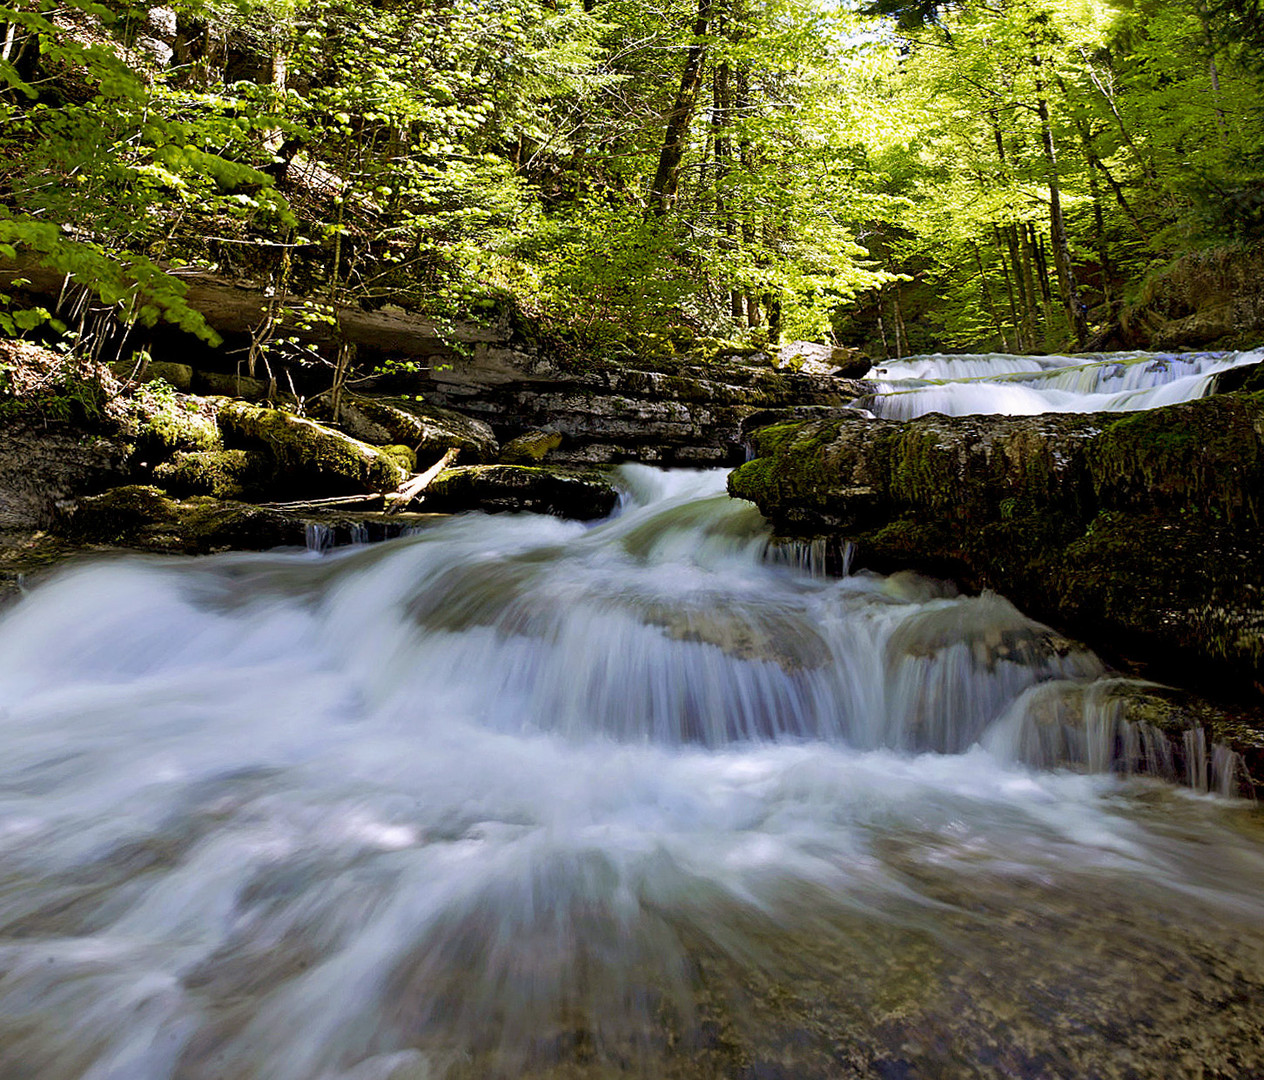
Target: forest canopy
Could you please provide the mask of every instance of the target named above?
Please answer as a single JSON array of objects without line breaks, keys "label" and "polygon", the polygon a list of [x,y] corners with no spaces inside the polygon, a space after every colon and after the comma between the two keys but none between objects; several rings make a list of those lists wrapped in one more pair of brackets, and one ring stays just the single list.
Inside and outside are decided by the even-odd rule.
[{"label": "forest canopy", "polygon": [[[336,319],[340,305],[397,305],[445,316],[514,310],[591,349],[677,332],[762,342],[780,337],[866,344],[888,355],[932,347],[1088,348],[1153,272],[1187,251],[1253,242],[1264,222],[1264,119],[1259,54],[1264,18],[1254,0],[874,0],[867,8],[806,0],[442,0],[189,0],[161,8],[83,0],[37,0],[0,9],[0,256],[66,273],[128,324],[167,320],[214,340],[185,298],[180,272],[194,266],[251,275],[291,301],[261,348],[303,350],[283,324]],[[0,315],[5,333],[74,333],[66,314],[35,305]]]}]

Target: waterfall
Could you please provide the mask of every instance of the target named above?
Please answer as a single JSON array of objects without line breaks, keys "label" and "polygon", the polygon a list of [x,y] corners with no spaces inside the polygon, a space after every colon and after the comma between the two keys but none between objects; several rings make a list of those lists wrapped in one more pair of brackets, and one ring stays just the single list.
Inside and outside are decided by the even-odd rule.
[{"label": "waterfall", "polygon": [[[232,554],[202,559],[122,557],[71,567],[0,615],[0,1078],[55,1080],[417,1080],[422,1077],[1102,1075],[1170,1076],[1191,1037],[1201,1068],[1242,1076],[1264,1069],[1264,843],[1249,804],[1205,795],[1230,768],[1195,732],[1179,747],[1110,713],[1119,681],[1094,656],[991,595],[971,597],[916,574],[825,576],[822,550],[777,551],[755,508],[723,496],[724,475],[627,467],[621,511],[593,527],[533,515],[462,515],[390,543],[313,553]],[[1193,780],[1191,792],[1140,775]]]},{"label": "waterfall", "polygon": [[856,403],[883,417],[903,420],[933,412],[954,415],[989,413],[1024,414],[1055,412],[1133,411],[1171,404],[1204,396],[1218,373],[1264,360],[1264,349],[1245,352],[1204,352],[1173,354],[1131,352],[1066,356],[1027,357],[997,354],[917,356],[875,365],[865,377],[878,383],[875,392]]}]

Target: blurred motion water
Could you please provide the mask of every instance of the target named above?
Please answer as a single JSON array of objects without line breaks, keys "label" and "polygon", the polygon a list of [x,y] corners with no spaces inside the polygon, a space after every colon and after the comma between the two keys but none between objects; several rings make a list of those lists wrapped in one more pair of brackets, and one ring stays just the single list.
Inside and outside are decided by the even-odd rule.
[{"label": "blurred motion water", "polygon": [[665,473],[625,466],[622,512],[592,528],[544,517],[464,515],[405,540],[326,554],[279,553],[186,560],[128,557],[70,569],[0,616],[0,1076],[46,1080],[415,1080],[422,1077],[1260,1076],[1264,1069],[1264,830],[1252,805],[1120,773],[1111,752],[1052,759],[1032,728],[1043,698],[1110,680],[1098,660],[994,596],[966,597],[918,576],[823,578],[768,560],[766,527],[754,508],[723,496],[723,473]]}]

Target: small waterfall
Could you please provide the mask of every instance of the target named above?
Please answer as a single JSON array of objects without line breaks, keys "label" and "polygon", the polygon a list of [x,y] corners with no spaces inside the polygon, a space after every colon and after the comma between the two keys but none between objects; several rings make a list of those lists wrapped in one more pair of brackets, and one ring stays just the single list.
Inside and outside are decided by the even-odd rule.
[{"label": "small waterfall", "polygon": [[48,1080],[484,1080],[685,1076],[1129,1075],[1156,1080],[1188,1060],[1217,1076],[1264,1074],[1264,842],[1249,804],[1126,779],[1134,773],[1186,781],[1197,792],[1233,791],[1241,764],[1089,653],[991,594],[971,597],[917,574],[820,573],[843,550],[774,546],[756,508],[724,496],[724,473],[667,473],[627,466],[621,512],[593,526],[529,515],[458,515],[396,541],[329,552],[114,559],[71,567],[0,613],[0,1077]]},{"label": "small waterfall", "polygon": [[1180,354],[1161,354],[1133,352],[1068,356],[1023,357],[998,354],[912,357],[876,365],[865,377],[878,383],[875,393],[855,403],[885,418],[907,419],[933,412],[954,415],[998,413],[1027,414],[1050,412],[1135,411],[1205,396],[1217,374],[1264,359],[1264,349],[1247,352],[1211,352]]},{"label": "small waterfall", "polygon": [[1016,698],[985,737],[985,744],[1000,756],[1038,768],[1080,766],[1093,773],[1114,772],[1129,776],[1142,775],[1184,785],[1197,792],[1233,796],[1242,792],[1245,773],[1241,756],[1220,745],[1209,746],[1205,729],[1166,696],[1165,688],[1137,680],[1106,676],[1092,681],[1056,679],[1038,684]]}]

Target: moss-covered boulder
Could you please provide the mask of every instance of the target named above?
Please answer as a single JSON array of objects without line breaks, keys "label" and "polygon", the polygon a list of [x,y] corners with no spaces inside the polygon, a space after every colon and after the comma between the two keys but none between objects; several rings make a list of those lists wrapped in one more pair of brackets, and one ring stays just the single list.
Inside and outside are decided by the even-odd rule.
[{"label": "moss-covered boulder", "polygon": [[198,370],[193,373],[192,385],[199,394],[210,396],[226,396],[256,402],[267,400],[276,395],[272,384],[268,381],[239,374]]},{"label": "moss-covered boulder", "polygon": [[401,446],[372,446],[325,425],[282,410],[235,400],[223,400],[219,407],[217,420],[226,437],[235,447],[266,450],[276,462],[279,479],[287,481],[289,491],[295,494],[310,492],[333,495],[349,492],[384,492],[396,490],[413,471],[417,459],[409,447]]},{"label": "moss-covered boulder", "polygon": [[505,464],[531,465],[538,464],[562,444],[563,438],[559,432],[538,430],[525,433],[505,443],[500,452],[500,463]]},{"label": "moss-covered boulder", "polygon": [[437,459],[449,449],[459,449],[466,458],[478,462],[494,461],[500,448],[490,425],[452,410],[432,405],[401,396],[376,398],[358,395],[347,395],[340,406],[339,425],[354,437],[373,445],[398,444],[412,448],[420,460]]},{"label": "moss-covered boulder", "polygon": [[134,459],[139,463],[155,464],[178,452],[195,452],[219,450],[223,444],[216,418],[218,404],[215,400],[180,393],[163,381],[157,380],[140,385],[130,397],[119,400],[120,428],[135,446]]},{"label": "moss-covered boulder", "polygon": [[110,368],[116,378],[123,382],[145,383],[162,381],[177,391],[187,393],[192,391],[194,374],[191,366],[183,364],[150,360],[122,360],[111,364]]},{"label": "moss-covered boulder", "polygon": [[153,479],[161,487],[174,495],[210,495],[220,499],[249,499],[265,495],[274,479],[275,463],[268,453],[256,450],[231,449],[177,453],[167,462],[154,468]]},{"label": "moss-covered boulder", "polygon": [[1264,551],[1261,494],[1264,490],[1264,393],[1218,395],[1145,413],[951,418],[934,415],[904,423],[851,416],[765,428],[753,436],[757,457],[730,475],[729,493],[755,502],[783,537],[853,542],[855,566],[888,571],[907,567],[957,579],[968,587],[999,591],[1031,614],[1091,644],[1115,663],[1206,690],[1258,700],[1264,689]]},{"label": "moss-covered boulder", "polygon": [[271,509],[201,496],[180,500],[150,485],[129,485],[75,501],[65,509],[54,531],[65,537],[82,542],[171,553],[202,554],[227,550],[262,550],[279,546],[303,546],[306,541],[306,523],[299,517]]},{"label": "moss-covered boulder", "polygon": [[440,473],[424,494],[425,510],[452,512],[481,509],[488,512],[523,511],[542,513],[579,520],[591,520],[609,515],[617,503],[617,492],[604,473],[594,470],[560,470],[535,467],[502,465],[481,465],[447,469]]}]

